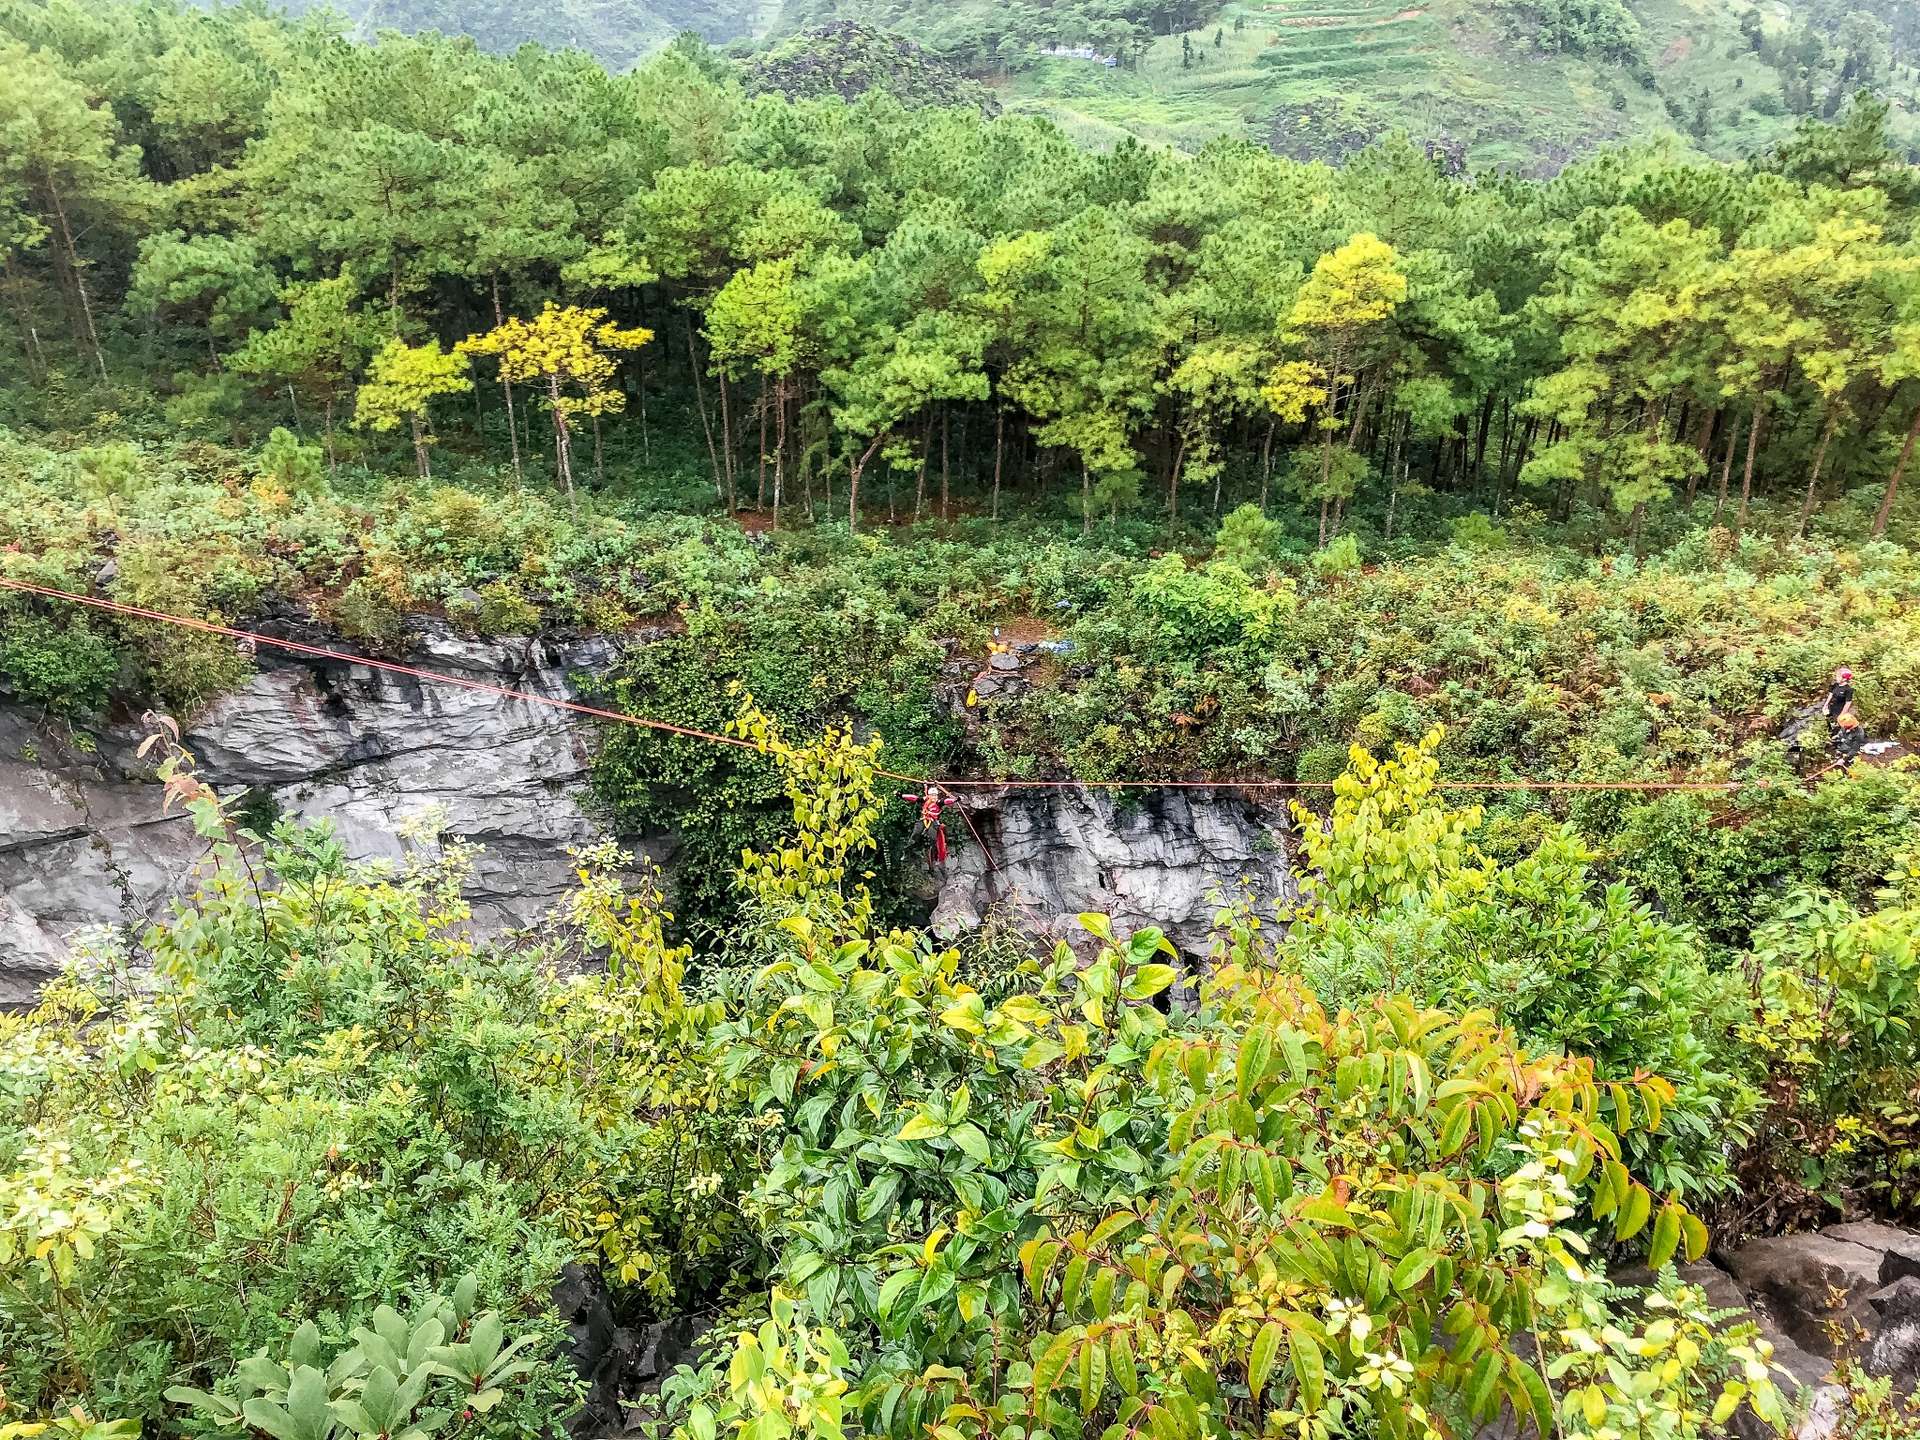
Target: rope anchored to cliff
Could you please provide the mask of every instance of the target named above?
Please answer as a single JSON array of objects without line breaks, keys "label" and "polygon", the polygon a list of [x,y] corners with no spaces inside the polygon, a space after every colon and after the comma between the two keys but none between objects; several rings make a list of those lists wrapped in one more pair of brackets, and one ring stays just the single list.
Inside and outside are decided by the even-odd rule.
[{"label": "rope anchored to cliff", "polygon": [[[261,647],[552,708],[608,722],[629,725],[734,748],[758,750],[754,741],[518,688],[432,670],[81,593],[0,576],[0,589],[76,604],[125,617],[233,639],[250,656]],[[1302,792],[1333,791],[1335,782],[1261,778],[1098,780],[956,777],[931,778],[876,768],[877,776],[919,789],[918,798],[940,795],[934,819],[948,806],[959,806],[963,819],[967,811],[954,791],[1061,789],[1102,790],[1191,789]],[[1733,793],[1787,788],[1804,782],[1758,778],[1717,780],[1435,780],[1437,787],[1453,790],[1507,792],[1558,792]],[[935,844],[942,849],[943,830]]]}]

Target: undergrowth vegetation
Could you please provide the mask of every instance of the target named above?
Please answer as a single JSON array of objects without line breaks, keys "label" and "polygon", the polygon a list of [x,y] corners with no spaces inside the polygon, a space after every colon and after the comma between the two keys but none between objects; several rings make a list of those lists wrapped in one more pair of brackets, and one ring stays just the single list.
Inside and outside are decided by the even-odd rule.
[{"label": "undergrowth vegetation", "polygon": [[[713,731],[731,714],[728,686],[741,683],[796,729],[848,721],[880,730],[908,769],[1108,780],[1189,775],[1332,779],[1353,742],[1376,748],[1446,727],[1439,758],[1451,780],[1786,779],[1776,730],[1844,662],[1859,670],[1856,706],[1871,734],[1898,737],[1920,726],[1920,563],[1905,545],[1683,532],[1648,557],[1569,550],[1562,530],[1515,513],[1499,526],[1455,524],[1450,543],[1401,540],[1382,564],[1300,545],[1280,523],[1237,511],[1170,554],[1148,526],[1104,527],[1091,541],[1037,516],[854,534],[839,525],[764,534],[641,500],[594,497],[575,515],[556,497],[474,482],[390,482],[357,471],[288,488],[271,457],[200,444],[146,452],[109,444],[62,452],[0,435],[0,576],[235,623],[257,616],[316,623],[373,652],[403,652],[424,619],[487,638],[583,629],[632,639],[621,667],[592,681],[601,699],[637,714]],[[1857,904],[1870,900],[1915,823],[1909,783],[1870,771],[1849,785],[1729,795],[1491,794],[1482,844],[1516,860],[1562,821],[1577,821],[1609,877],[1731,950],[1797,885],[1829,886]],[[182,711],[242,682],[254,662],[219,637],[7,595],[0,602],[0,686],[37,712],[82,729],[120,703]],[[622,830],[675,829],[686,846],[676,897],[684,922],[724,926],[736,909],[726,876],[742,846],[768,844],[783,822],[779,777],[757,757],[655,732],[615,729],[595,761],[595,789]],[[1045,636],[1053,650],[1022,691],[967,700],[997,626]],[[911,915],[913,879],[901,855],[908,823],[888,820],[877,889],[895,919]]]},{"label": "undergrowth vegetation", "polygon": [[1914,1205],[1911,1090],[1920,1007],[1920,871],[1906,858],[1868,905],[1805,891],[1731,964],[1590,876],[1580,837],[1560,830],[1516,862],[1481,852],[1482,813],[1448,806],[1436,789],[1438,731],[1382,761],[1355,748],[1324,825],[1305,815],[1313,884],[1290,908],[1225,903],[1194,1006],[1166,1006],[1181,969],[1162,934],[1084,915],[1085,947],[1030,955],[985,994],[966,950],[884,920],[866,880],[882,812],[881,743],[834,727],[800,744],[746,694],[731,724],[779,778],[790,828],[734,867],[742,919],[710,949],[672,945],[657,888],[621,886],[617,852],[583,854],[579,889],[536,934],[510,946],[467,939],[457,887],[464,854],[418,847],[401,863],[351,864],[323,826],[245,830],[173,744],[161,772],[210,843],[199,892],[142,937],[103,937],[33,1013],[0,1018],[0,1377],[12,1413],[124,1416],[183,1433],[523,1435],[558,1422],[579,1400],[545,1295],[566,1260],[598,1263],[629,1316],[721,1307],[738,1333],[666,1384],[663,1417],[684,1436],[1108,1435],[1421,1434],[1513,1414],[1540,1433],[1699,1435],[1746,1406],[1764,1426],[1784,1420],[1763,1341],[1668,1271],[1631,1307],[1604,1279],[1608,1257],[1646,1250],[1655,1268],[1706,1249],[1709,1218],[1738,1227],[1741,1192]]}]

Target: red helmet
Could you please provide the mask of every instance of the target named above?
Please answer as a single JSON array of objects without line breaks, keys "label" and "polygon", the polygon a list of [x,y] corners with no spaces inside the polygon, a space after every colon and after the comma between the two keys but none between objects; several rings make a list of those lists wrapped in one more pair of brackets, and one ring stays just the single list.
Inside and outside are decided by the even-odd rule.
[{"label": "red helmet", "polygon": [[1850,682],[1853,678],[1853,673],[1850,668],[1843,667],[1836,671],[1836,680],[1843,682]]}]

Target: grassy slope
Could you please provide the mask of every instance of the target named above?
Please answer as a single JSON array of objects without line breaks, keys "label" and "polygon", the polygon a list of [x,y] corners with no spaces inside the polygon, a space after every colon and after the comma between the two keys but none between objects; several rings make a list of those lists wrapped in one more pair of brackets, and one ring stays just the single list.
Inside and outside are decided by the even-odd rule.
[{"label": "grassy slope", "polygon": [[[1531,52],[1513,40],[1485,0],[1232,0],[1223,13],[1221,44],[1214,47],[1214,26],[1193,33],[1194,64],[1182,69],[1180,36],[1160,39],[1136,71],[1106,70],[1086,62],[1050,61],[1015,77],[1002,94],[1008,108],[1048,114],[1085,142],[1103,145],[1128,134],[1192,150],[1217,135],[1244,136],[1295,154],[1331,157],[1393,127],[1460,143],[1473,167],[1550,168],[1608,141],[1673,129],[1661,94],[1645,89],[1619,66]],[[1729,157],[1763,147],[1793,127],[1791,118],[1762,116],[1746,106],[1753,96],[1779,88],[1775,73],[1752,56],[1735,28],[1746,0],[1636,0],[1661,93],[1684,95],[1703,85],[1715,99],[1708,150]],[[1903,127],[1915,134],[1910,96]],[[1625,110],[1614,108],[1615,92],[1626,97]]]},{"label": "grassy slope", "polygon": [[624,69],[689,29],[716,44],[765,34],[779,9],[779,0],[544,0],[532,6],[516,0],[280,0],[294,14],[324,7],[348,19],[352,33],[364,36],[389,28],[411,33],[429,29],[472,36],[482,48],[504,53],[529,40],[555,49],[571,47],[590,51],[614,70]]}]

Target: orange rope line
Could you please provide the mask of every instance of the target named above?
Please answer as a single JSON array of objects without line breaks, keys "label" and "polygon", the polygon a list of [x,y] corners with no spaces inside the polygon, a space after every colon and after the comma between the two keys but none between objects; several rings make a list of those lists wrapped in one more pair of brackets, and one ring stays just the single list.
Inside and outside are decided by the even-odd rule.
[{"label": "orange rope line", "polygon": [[[591,717],[738,748],[758,750],[753,741],[529,691],[264,634],[231,626],[0,576],[0,588],[86,606],[130,618],[162,623],[319,659],[376,670],[532,704],[544,705]],[[927,778],[876,768],[876,775],[907,784],[948,789],[1166,789],[1331,791],[1334,783],[1267,779],[1179,779],[1099,780],[996,778]],[[1569,780],[1440,780],[1434,784],[1445,789],[1511,792],[1730,792],[1777,789],[1788,783],[1769,779],[1712,781],[1690,780],[1573,781]]]}]

